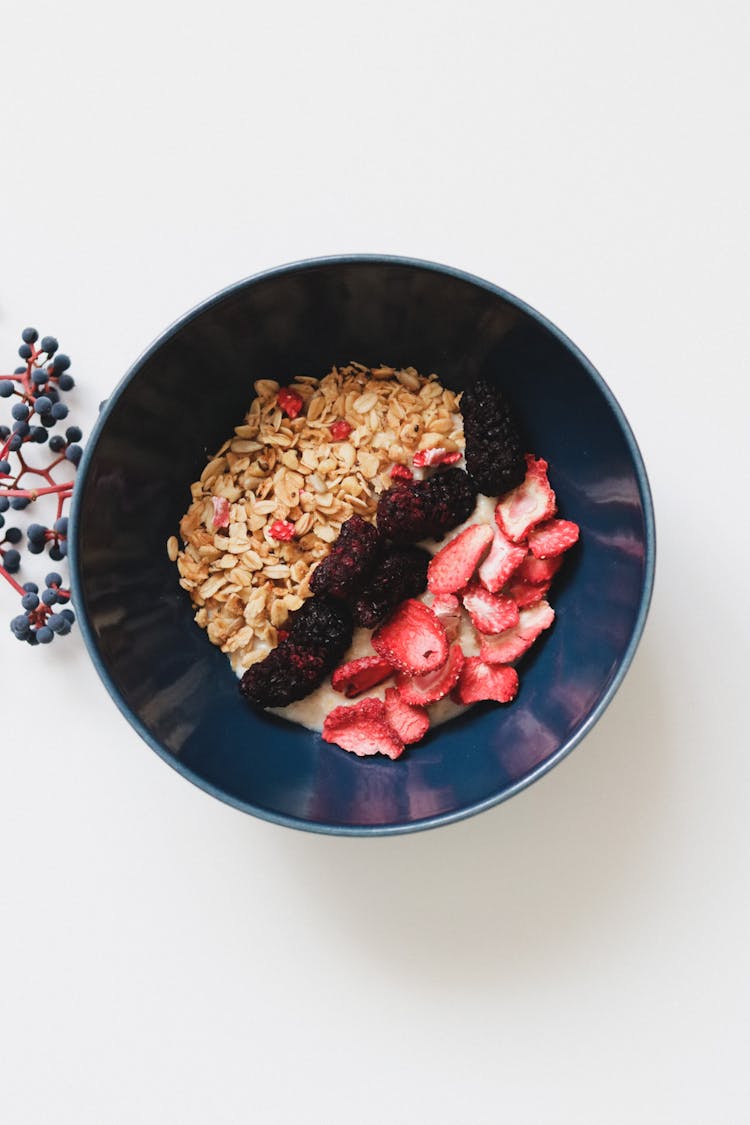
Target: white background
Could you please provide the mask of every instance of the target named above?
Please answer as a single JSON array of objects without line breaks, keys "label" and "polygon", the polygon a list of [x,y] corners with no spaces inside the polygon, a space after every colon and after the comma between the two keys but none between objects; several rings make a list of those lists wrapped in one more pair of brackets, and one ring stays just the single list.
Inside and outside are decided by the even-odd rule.
[{"label": "white background", "polygon": [[[372,840],[324,839],[267,825],[224,807],[177,776],[141,743],[106,696],[77,635],[42,651],[20,645],[0,626],[2,745],[0,751],[0,1119],[9,1125],[448,1122],[725,1124],[747,1121],[749,752],[745,714],[748,662],[747,560],[748,316],[747,16],[741,0],[464,4],[409,2],[99,4],[37,0],[5,6],[0,61],[0,367],[13,368],[18,331],[27,323],[56,334],[74,359],[76,416],[90,428],[99,401],[165,324],[220,287],[264,267],[322,252],[375,251],[417,255],[469,269],[517,293],[562,326],[604,374],[631,420],[651,474],[660,550],[653,611],[633,669],[602,722],[565,764],[520,797],[467,823],[411,837]],[[12,593],[1,590],[2,622],[18,611]]]}]

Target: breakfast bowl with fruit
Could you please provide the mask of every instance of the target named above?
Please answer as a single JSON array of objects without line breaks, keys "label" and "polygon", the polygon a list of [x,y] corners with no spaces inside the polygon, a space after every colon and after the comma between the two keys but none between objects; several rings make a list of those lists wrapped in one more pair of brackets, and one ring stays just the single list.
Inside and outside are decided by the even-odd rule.
[{"label": "breakfast bowl with fruit", "polygon": [[655,525],[644,465],[628,424],[605,382],[571,342],[536,311],[498,287],[447,267],[408,259],[356,256],[308,261],[265,272],[217,294],[166,331],[131,368],[105,405],[83,460],[72,513],[71,569],[79,619],[92,658],[113,699],[148,744],[188,779],[236,807],[288,826],[341,834],[388,834],[437,826],[488,808],[533,782],[563,758],[600,717],[628,669],[645,622],[653,582]]}]

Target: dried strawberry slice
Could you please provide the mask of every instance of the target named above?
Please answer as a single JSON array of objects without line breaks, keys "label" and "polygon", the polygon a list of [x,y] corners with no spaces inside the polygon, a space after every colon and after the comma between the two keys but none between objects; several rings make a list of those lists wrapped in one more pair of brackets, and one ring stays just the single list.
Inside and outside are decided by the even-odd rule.
[{"label": "dried strawberry slice", "polygon": [[389,688],[385,694],[384,703],[387,720],[404,744],[411,744],[419,741],[426,734],[430,724],[429,715],[423,706],[413,706],[406,702],[401,693],[395,688]]},{"label": "dried strawberry slice", "polygon": [[212,524],[214,529],[224,528],[229,526],[230,520],[230,508],[228,500],[224,497],[212,496],[213,514]]},{"label": "dried strawberry slice", "polygon": [[448,654],[448,642],[445,630],[433,611],[421,602],[414,599],[407,599],[373,632],[372,645],[377,653],[399,670],[414,675],[421,675],[441,667],[446,661]]},{"label": "dried strawberry slice", "polygon": [[484,587],[492,593],[498,592],[526,557],[526,548],[512,544],[496,525],[493,529],[493,538],[489,552],[479,567],[478,576]]},{"label": "dried strawberry slice", "polygon": [[455,640],[458,634],[461,617],[461,604],[456,596],[452,594],[440,594],[433,597],[431,608],[445,629],[449,641]]},{"label": "dried strawberry slice", "polygon": [[395,463],[390,470],[390,477],[395,480],[409,481],[413,480],[414,475],[411,469],[406,465],[399,463]]},{"label": "dried strawberry slice", "polygon": [[276,520],[271,525],[268,533],[270,537],[278,541],[290,541],[294,539],[295,535],[295,524],[288,521]]},{"label": "dried strawberry slice", "polygon": [[298,392],[288,387],[283,387],[278,391],[277,398],[277,403],[280,409],[291,419],[296,418],[300,413],[304,405],[304,401]]},{"label": "dried strawberry slice", "polygon": [[341,706],[334,709],[325,717],[322,733],[323,739],[359,756],[369,756],[380,753],[392,759],[398,758],[403,752],[404,744],[386,718],[386,711],[383,702],[374,698],[366,698],[355,704]]},{"label": "dried strawberry slice", "polygon": [[468,583],[482,559],[487,553],[493,540],[493,530],[488,524],[473,524],[454,538],[433,557],[428,569],[428,588],[435,594],[454,593],[464,588]]},{"label": "dried strawberry slice", "polygon": [[347,439],[352,430],[352,426],[345,419],[341,419],[330,425],[330,435],[333,441],[343,441]]},{"label": "dried strawberry slice", "polygon": [[501,634],[483,638],[480,650],[480,659],[490,664],[507,664],[519,658],[530,648],[542,632],[551,625],[555,617],[555,612],[546,600],[542,600],[520,612],[518,624]]},{"label": "dried strawberry slice", "polygon": [[464,655],[459,644],[453,644],[449,652],[448,658],[442,668],[423,676],[411,677],[401,674],[397,675],[396,684],[399,692],[408,704],[425,706],[442,698],[450,692],[459,678],[464,662]]},{"label": "dried strawberry slice", "polygon": [[548,463],[542,459],[535,459],[532,454],[526,454],[527,469],[526,476],[522,484],[518,486],[501,499],[496,508],[495,518],[499,528],[512,541],[517,542],[525,538],[533,526],[553,516],[556,511],[556,499],[547,477]]},{"label": "dried strawberry slice", "polygon": [[542,560],[558,557],[576,543],[580,533],[578,525],[572,521],[561,519],[552,519],[538,525],[529,533],[528,542],[530,550],[535,557]]},{"label": "dried strawberry slice", "polygon": [[479,657],[468,657],[464,664],[459,681],[452,697],[458,702],[466,705],[488,700],[492,700],[503,703],[511,702],[516,696],[518,689],[518,674],[513,667],[506,665],[491,665],[486,663]]},{"label": "dried strawberry slice", "polygon": [[432,467],[443,464],[449,465],[454,464],[461,460],[462,453],[456,451],[452,451],[442,448],[433,448],[419,451],[415,453],[412,464],[416,467]]},{"label": "dried strawberry slice", "polygon": [[513,580],[507,587],[507,594],[515,603],[519,610],[529,607],[545,598],[551,586],[551,581],[540,584],[533,584],[529,582]]},{"label": "dried strawberry slice", "polygon": [[464,607],[470,615],[475,629],[484,634],[497,634],[510,628],[518,622],[518,607],[511,597],[491,593],[478,583],[472,583],[461,593]]},{"label": "dried strawberry slice", "polygon": [[352,698],[370,689],[383,681],[393,674],[393,668],[389,662],[377,655],[373,655],[352,660],[336,669],[331,678],[331,684],[334,690],[341,692],[348,698]]},{"label": "dried strawberry slice", "polygon": [[522,582],[540,585],[550,582],[562,565],[564,560],[559,556],[552,559],[538,559],[528,553],[519,568],[513,574],[513,582]]}]

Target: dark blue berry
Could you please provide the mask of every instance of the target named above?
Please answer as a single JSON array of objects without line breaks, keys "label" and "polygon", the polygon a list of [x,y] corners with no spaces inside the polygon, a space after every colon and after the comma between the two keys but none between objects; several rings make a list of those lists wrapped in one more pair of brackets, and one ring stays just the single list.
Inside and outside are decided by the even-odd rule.
[{"label": "dark blue berry", "polygon": [[60,535],[67,535],[69,520],[67,516],[61,516],[53,523],[53,530]]},{"label": "dark blue berry", "polygon": [[75,615],[73,611],[69,608],[61,609],[60,615],[72,625],[75,621]]},{"label": "dark blue berry", "polygon": [[37,594],[33,593],[26,593],[21,601],[23,608],[28,611],[33,611],[37,609],[39,605],[39,598]]},{"label": "dark blue berry", "polygon": [[48,617],[46,623],[49,628],[54,632],[58,633],[62,631],[62,630],[67,623],[61,614],[52,613]]},{"label": "dark blue berry", "polygon": [[70,634],[71,629],[71,624],[65,619],[62,624],[58,630],[58,635],[62,636]]},{"label": "dark blue berry", "polygon": [[5,518],[1,513],[0,515],[0,528],[1,530],[5,523]]},{"label": "dark blue berry", "polygon": [[38,585],[35,583],[30,581],[23,584],[23,589],[27,592],[38,593]]},{"label": "dark blue berry", "polygon": [[24,403],[15,403],[11,410],[11,414],[14,419],[18,421],[27,421],[29,414],[29,407]]},{"label": "dark blue berry", "polygon": [[36,639],[39,644],[49,644],[54,638],[54,632],[46,625],[36,629]]},{"label": "dark blue berry", "polygon": [[27,368],[26,366],[20,366],[15,368],[13,374],[17,376],[22,376],[26,374]]},{"label": "dark blue berry", "polygon": [[69,442],[77,442],[81,440],[82,436],[82,430],[77,426],[69,426],[64,433]]},{"label": "dark blue berry", "polygon": [[0,441],[5,441],[11,433],[10,429],[7,425],[3,424],[0,427]]},{"label": "dark blue berry", "polygon": [[17,452],[21,447],[23,443],[23,439],[21,435],[17,433],[13,433],[8,442],[8,449],[12,452]]},{"label": "dark blue berry", "polygon": [[58,586],[62,586],[62,576],[57,572],[49,572],[45,578],[45,584],[47,587]]},{"label": "dark blue berry", "polygon": [[67,447],[65,455],[67,459],[77,466],[81,459],[82,453],[82,449],[78,444],[74,444]]},{"label": "dark blue berry", "polygon": [[32,348],[28,344],[24,343],[19,346],[18,351],[19,356],[23,359],[26,360],[30,359],[32,355]]},{"label": "dark blue berry", "polygon": [[41,599],[44,604],[49,607],[55,604],[57,597],[57,591],[50,589],[45,589],[41,595]]},{"label": "dark blue berry", "polygon": [[30,499],[26,497],[13,497],[11,500],[11,506],[14,510],[21,511],[28,507]]},{"label": "dark blue berry", "polygon": [[59,453],[64,449],[66,445],[65,438],[59,434],[55,434],[50,437],[49,443],[49,447],[52,452]]},{"label": "dark blue berry", "polygon": [[44,541],[47,529],[44,526],[37,523],[30,523],[27,529],[27,535],[29,542],[42,542]]},{"label": "dark blue berry", "polygon": [[70,375],[66,373],[60,375],[58,382],[59,390],[66,391],[72,390],[75,385],[74,378]]},{"label": "dark blue berry", "polygon": [[18,571],[21,557],[19,552],[14,548],[5,551],[3,562],[3,564],[8,573],[12,574]]},{"label": "dark blue berry", "polygon": [[11,396],[14,391],[14,383],[8,380],[0,380],[0,397],[6,398]]},{"label": "dark blue berry", "polygon": [[29,542],[27,546],[28,552],[33,555],[38,555],[43,553],[46,545],[45,541],[35,541],[33,542]]},{"label": "dark blue berry", "polygon": [[46,383],[49,377],[48,371],[44,368],[37,368],[32,373],[31,379],[36,385],[40,386]]},{"label": "dark blue berry", "polygon": [[66,418],[69,412],[68,406],[60,402],[52,403],[51,414],[55,421],[60,421]]},{"label": "dark blue berry", "polygon": [[66,355],[62,353],[56,355],[54,362],[54,372],[58,375],[67,370],[71,364],[70,358]]},{"label": "dark blue berry", "polygon": [[23,537],[23,532],[18,528],[12,527],[7,529],[5,537],[7,542],[14,544],[20,543]]},{"label": "dark blue berry", "polygon": [[9,509],[10,505],[10,500],[4,496],[0,496],[0,513],[5,512]]},{"label": "dark blue berry", "polygon": [[13,426],[13,433],[20,436],[21,438],[29,436],[30,431],[30,426],[28,422],[24,421],[16,421]]},{"label": "dark blue berry", "polygon": [[57,562],[62,561],[65,556],[64,544],[56,543],[52,543],[49,549],[49,556],[51,560]]},{"label": "dark blue berry", "polygon": [[26,639],[30,631],[30,624],[27,616],[25,615],[19,615],[13,618],[10,623],[11,631],[20,639]]},{"label": "dark blue berry", "polygon": [[55,427],[56,421],[54,417],[50,412],[41,416],[39,420],[41,424],[44,428],[48,430]]},{"label": "dark blue berry", "polygon": [[10,464],[7,460],[3,459],[0,462],[0,474],[9,474],[11,469]]},{"label": "dark blue berry", "polygon": [[60,397],[58,389],[53,385],[48,385],[45,389],[45,394],[50,400],[53,405],[60,401]]},{"label": "dark blue berry", "polygon": [[40,345],[40,349],[48,355],[51,356],[56,352],[59,345],[57,340],[52,336],[44,336],[41,341]]},{"label": "dark blue berry", "polygon": [[35,406],[36,413],[40,415],[48,413],[51,409],[52,405],[51,401],[45,394],[36,399]]},{"label": "dark blue berry", "polygon": [[22,332],[22,339],[26,344],[31,344],[37,341],[38,337],[38,333],[36,329],[32,327],[27,327]]},{"label": "dark blue berry", "polygon": [[48,437],[47,429],[43,425],[35,427],[32,427],[30,436],[31,440],[37,443],[42,444],[46,442]]}]

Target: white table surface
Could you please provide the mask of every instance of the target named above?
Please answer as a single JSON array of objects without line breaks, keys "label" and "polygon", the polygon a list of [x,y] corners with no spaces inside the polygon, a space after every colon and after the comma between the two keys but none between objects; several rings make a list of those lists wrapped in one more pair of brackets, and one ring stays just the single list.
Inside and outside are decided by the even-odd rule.
[{"label": "white table surface", "polygon": [[56,334],[75,362],[74,414],[90,428],[98,404],[145,345],[180,313],[225,284],[281,261],[340,251],[392,251],[455,264],[503,285],[546,313],[585,350],[618,396],[641,444],[655,495],[659,557],[652,613],[633,668],[602,722],[561,767],[508,804],[451,828],[396,839],[328,839],[271,826],[224,807],[180,778],[139,741],[107,697],[77,635],[42,651],[18,644],[3,624],[16,610],[10,591],[0,590],[3,744],[0,753],[0,1119],[8,1125],[447,1122],[717,1124],[747,1122],[749,761],[747,568],[748,314],[747,16],[741,2],[511,4],[381,3],[130,3],[122,8],[40,0],[7,6],[0,45],[0,366],[13,367],[18,332],[26,323]]}]

